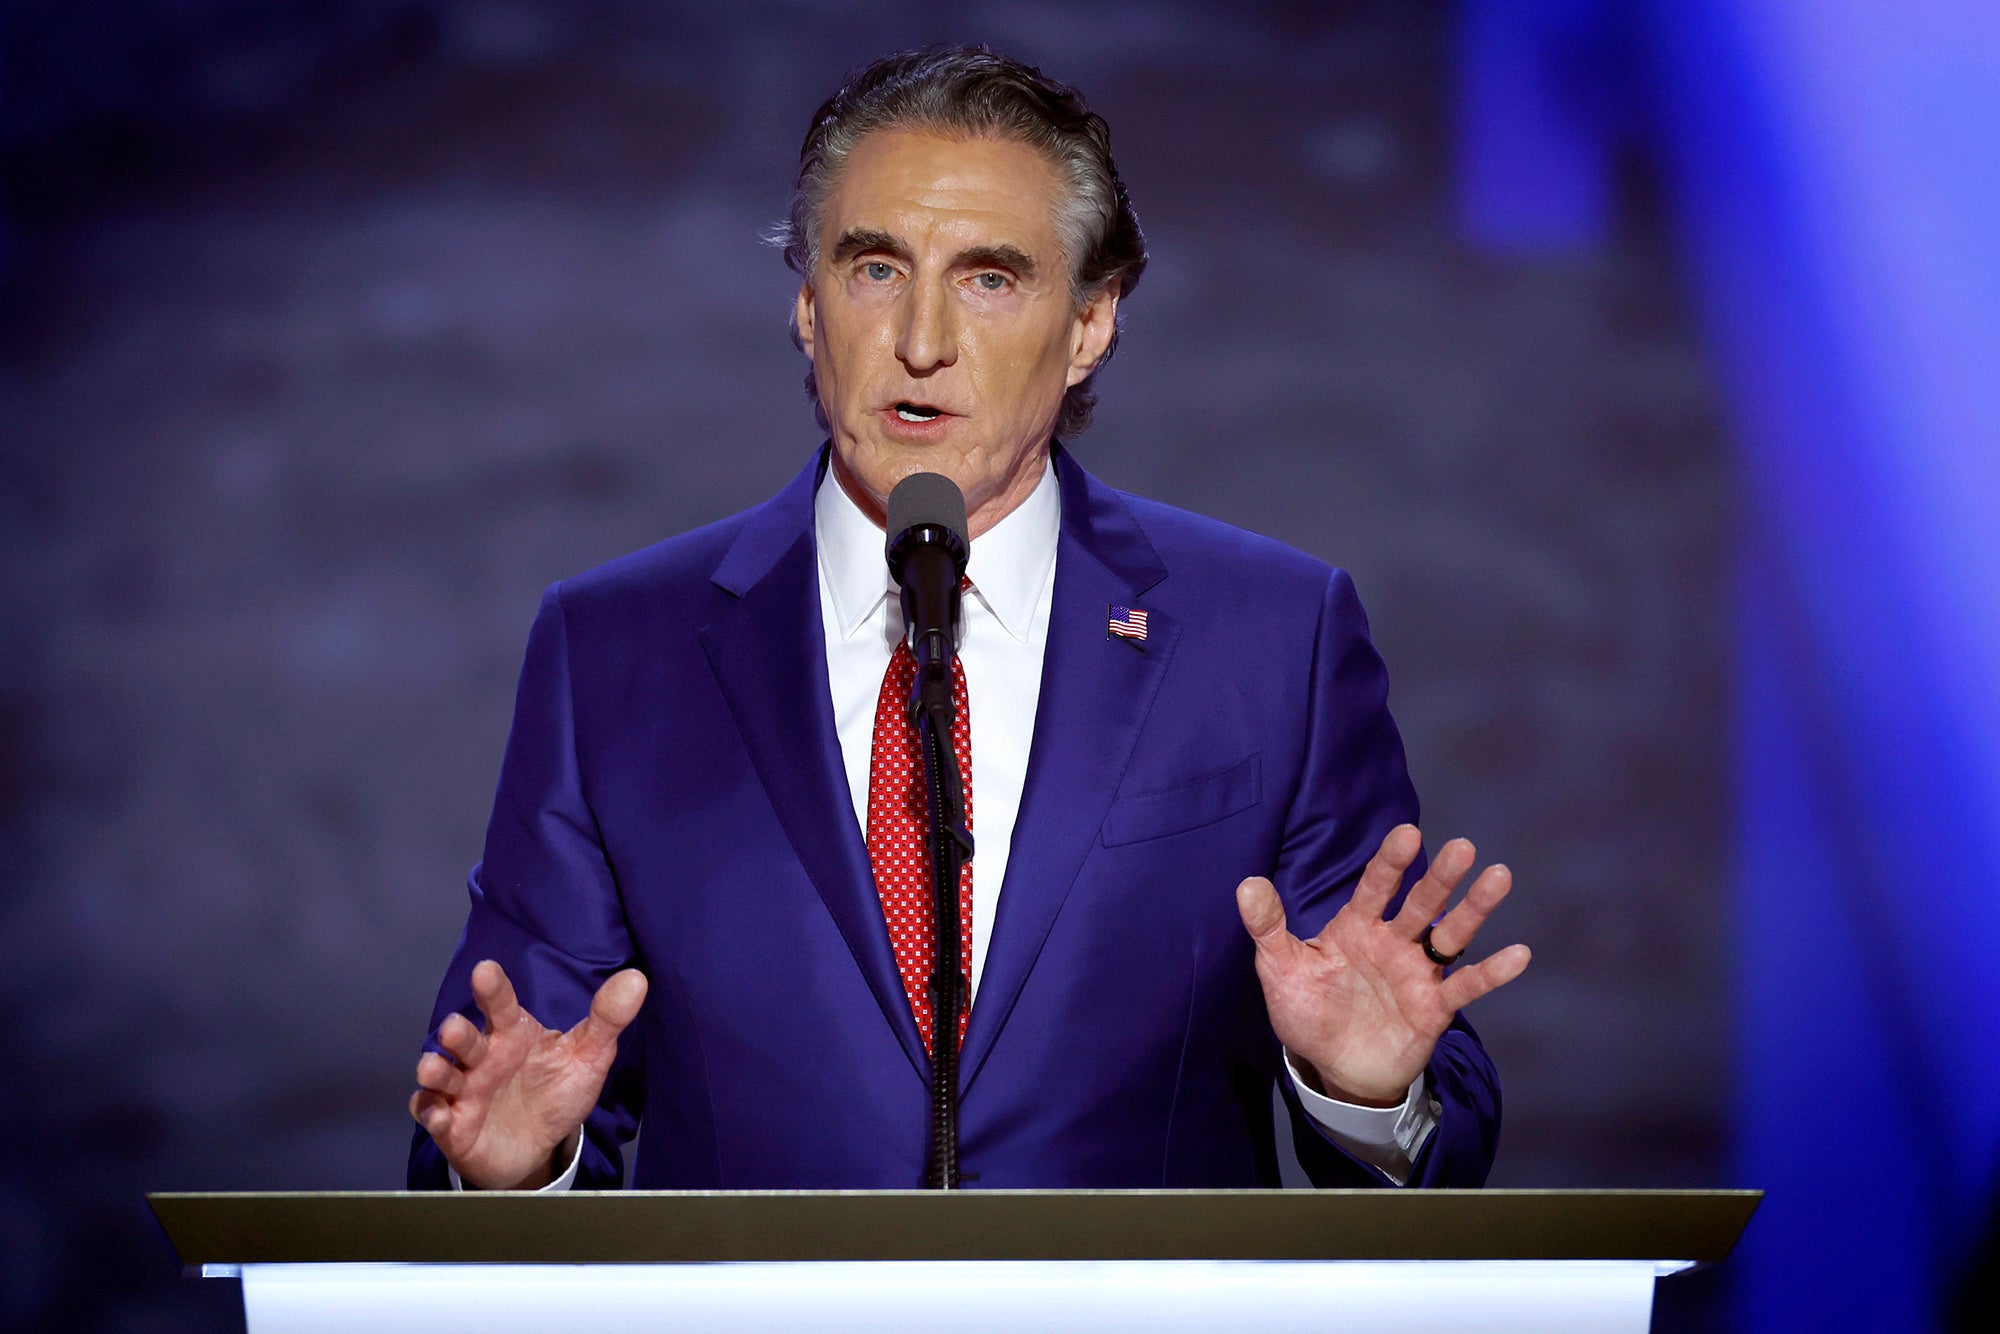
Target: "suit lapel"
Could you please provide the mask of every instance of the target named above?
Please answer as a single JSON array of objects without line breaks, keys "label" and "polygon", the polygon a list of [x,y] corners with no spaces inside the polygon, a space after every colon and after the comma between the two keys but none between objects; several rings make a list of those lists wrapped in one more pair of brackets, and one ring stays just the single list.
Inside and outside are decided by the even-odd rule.
[{"label": "suit lapel", "polygon": [[1107,634],[1109,607],[1135,603],[1166,571],[1122,500],[1058,450],[1056,456],[1063,508],[1053,602],[1028,772],[985,967],[970,1014],[963,1058],[963,1088],[975,1079],[1018,996],[1098,832],[1178,639],[1178,626],[1151,608],[1144,644]]},{"label": "suit lapel", "polygon": [[914,1067],[927,1074],[929,1063],[899,976],[843,768],[830,697],[818,589],[812,501],[825,453],[753,515],[711,578],[735,597],[702,632],[705,653],[780,823]]}]

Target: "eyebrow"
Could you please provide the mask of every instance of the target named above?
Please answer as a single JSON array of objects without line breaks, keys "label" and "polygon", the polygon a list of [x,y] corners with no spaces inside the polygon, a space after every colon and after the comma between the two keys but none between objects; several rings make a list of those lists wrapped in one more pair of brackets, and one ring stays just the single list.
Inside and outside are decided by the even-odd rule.
[{"label": "eyebrow", "polygon": [[1038,271],[1036,261],[1027,253],[1012,245],[972,246],[955,257],[953,266],[980,268],[994,267],[1009,269],[1022,279],[1032,279]]},{"label": "eyebrow", "polygon": [[[995,267],[1009,269],[1023,279],[1032,279],[1040,268],[1034,258],[1016,246],[1005,244],[971,246],[952,257],[951,268],[980,268]],[[909,248],[897,237],[879,230],[854,227],[843,234],[832,251],[832,262],[841,263],[865,253],[880,252],[906,260],[911,258]]]},{"label": "eyebrow", "polygon": [[867,229],[850,229],[841,236],[832,253],[832,261],[838,264],[863,253],[880,251],[908,260],[910,251],[899,239],[885,232]]}]

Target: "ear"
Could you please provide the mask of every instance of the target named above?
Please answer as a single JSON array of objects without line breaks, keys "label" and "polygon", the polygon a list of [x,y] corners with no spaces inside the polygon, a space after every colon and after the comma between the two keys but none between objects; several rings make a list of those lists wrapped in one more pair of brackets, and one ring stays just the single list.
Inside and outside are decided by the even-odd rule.
[{"label": "ear", "polygon": [[815,292],[810,282],[802,282],[796,302],[793,320],[796,336],[800,346],[809,359],[813,357],[815,336]]},{"label": "ear", "polygon": [[1075,318],[1072,329],[1072,353],[1066,380],[1066,386],[1074,386],[1090,375],[1105,356],[1116,330],[1116,311],[1119,298],[1119,283],[1110,283],[1099,293],[1086,302]]}]

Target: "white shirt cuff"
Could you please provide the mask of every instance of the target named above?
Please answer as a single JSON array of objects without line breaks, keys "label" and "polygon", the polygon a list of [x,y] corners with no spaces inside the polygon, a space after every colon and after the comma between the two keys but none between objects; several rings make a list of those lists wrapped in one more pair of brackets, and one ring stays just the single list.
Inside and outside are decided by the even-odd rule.
[{"label": "white shirt cuff", "polygon": [[1415,1159],[1441,1117],[1441,1106],[1427,1093],[1425,1076],[1421,1071],[1412,1082],[1401,1105],[1388,1108],[1366,1107],[1331,1098],[1311,1088],[1301,1074],[1297,1057],[1285,1051],[1286,1068],[1303,1108],[1334,1142],[1355,1157],[1380,1171],[1399,1187],[1407,1183]]},{"label": "white shirt cuff", "polygon": [[[580,1129],[577,1135],[577,1143],[566,1170],[559,1176],[543,1187],[539,1188],[538,1193],[545,1192],[566,1191],[572,1188],[579,1171],[584,1141],[584,1137]],[[451,1188],[456,1191],[466,1189],[455,1169],[448,1165],[448,1172]]]}]

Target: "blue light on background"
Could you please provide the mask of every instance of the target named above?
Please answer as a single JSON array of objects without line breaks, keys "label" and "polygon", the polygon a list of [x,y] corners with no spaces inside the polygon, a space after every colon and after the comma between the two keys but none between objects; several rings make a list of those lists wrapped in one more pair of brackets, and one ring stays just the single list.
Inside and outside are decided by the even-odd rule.
[{"label": "blue light on background", "polygon": [[[2000,939],[2000,409],[2000,8],[1975,0],[1896,5],[1810,0],[1698,0],[1640,5],[1474,0],[1461,23],[1461,217],[1474,239],[1504,250],[1588,241],[1602,223],[1594,212],[1621,118],[1635,113],[1664,164],[1689,271],[1733,420],[1742,494],[1737,713],[1737,1179],[1770,1194],[1732,1266],[1744,1328],[1924,1328],[1938,1322],[1993,1215],[2000,1140],[2000,1015],[1990,982]],[[1606,65],[1579,74],[1578,49],[1638,54],[1628,106],[1604,98]]]}]

